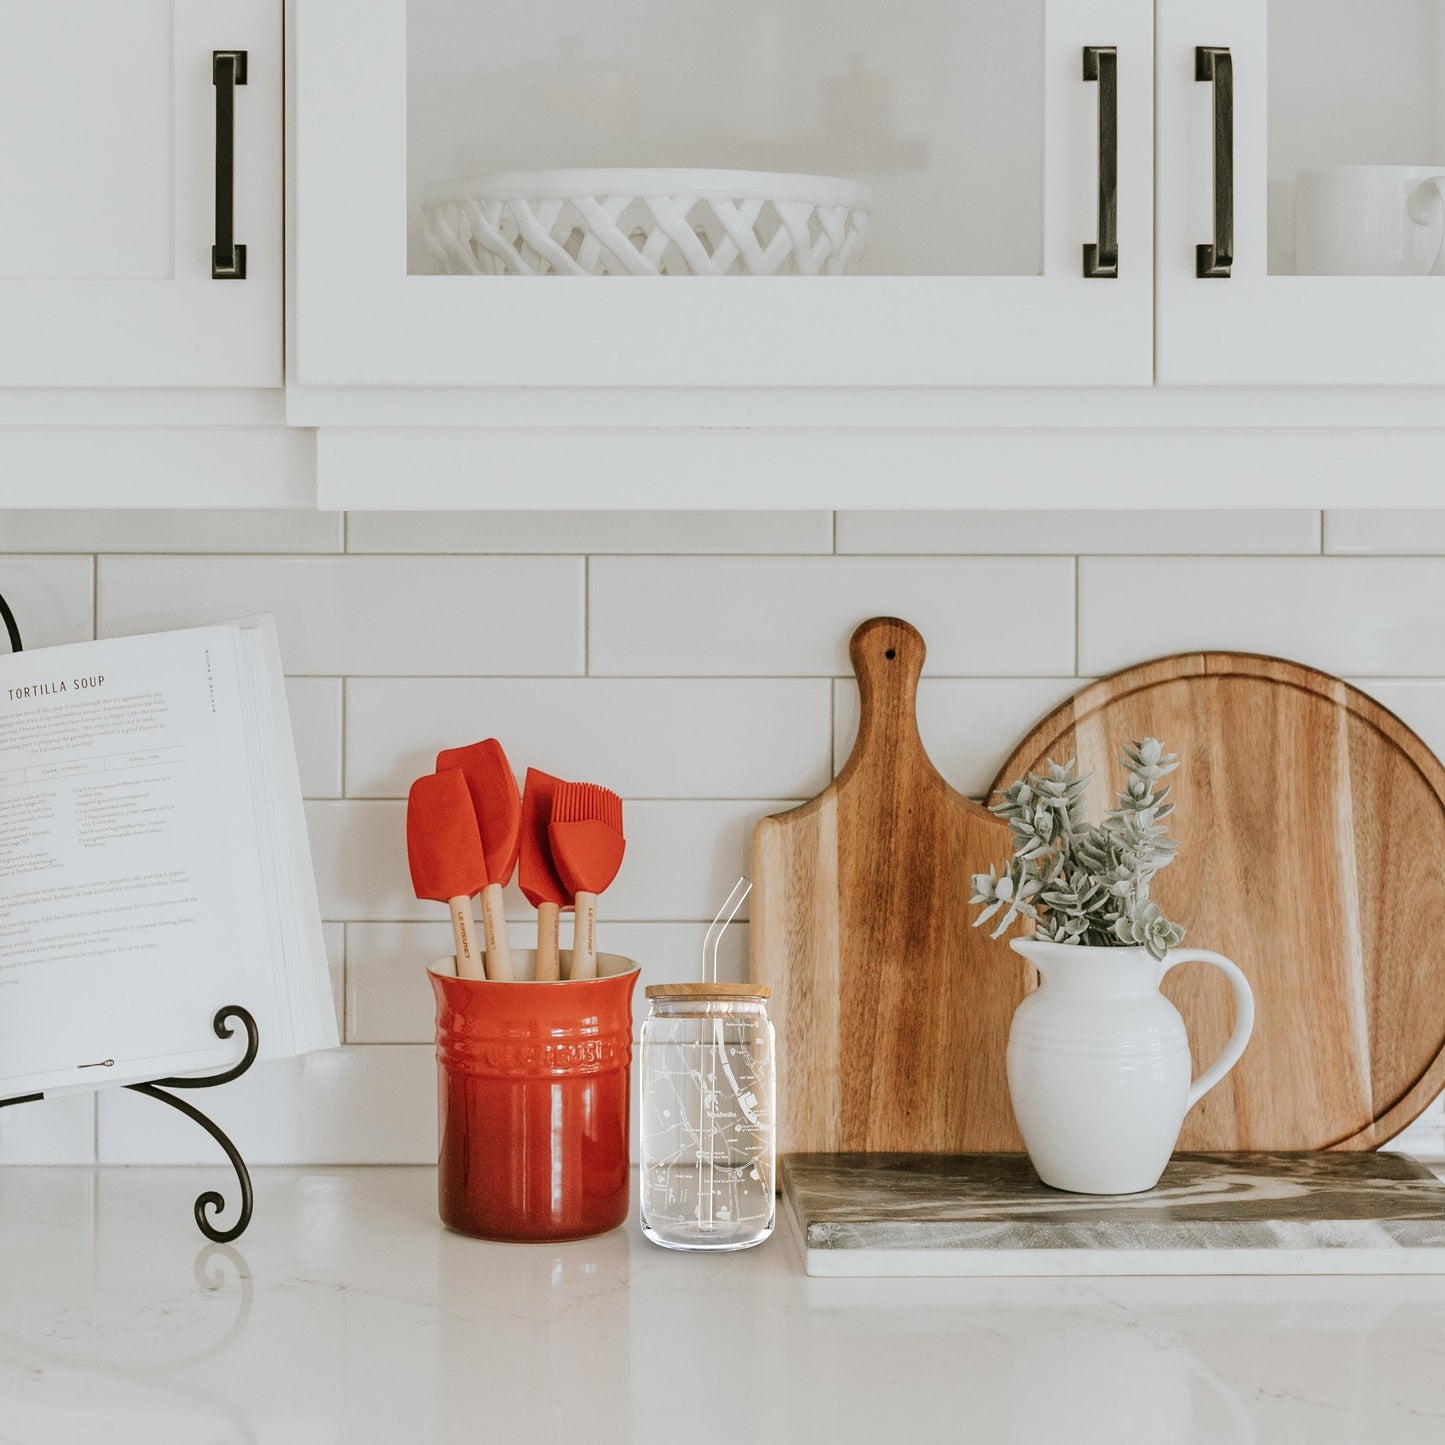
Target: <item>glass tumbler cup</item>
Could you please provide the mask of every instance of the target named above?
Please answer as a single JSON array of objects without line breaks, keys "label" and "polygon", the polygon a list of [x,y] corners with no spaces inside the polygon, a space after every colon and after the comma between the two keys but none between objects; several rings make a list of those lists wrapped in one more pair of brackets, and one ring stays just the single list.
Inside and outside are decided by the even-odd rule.
[{"label": "glass tumbler cup", "polygon": [[641,1140],[640,1223],[646,1237],[664,1247],[692,1250],[736,1250],[759,1244],[769,1237],[775,1225],[774,1031],[766,1012],[767,986],[748,984],[673,984],[648,987],[649,1012],[641,1035]]}]

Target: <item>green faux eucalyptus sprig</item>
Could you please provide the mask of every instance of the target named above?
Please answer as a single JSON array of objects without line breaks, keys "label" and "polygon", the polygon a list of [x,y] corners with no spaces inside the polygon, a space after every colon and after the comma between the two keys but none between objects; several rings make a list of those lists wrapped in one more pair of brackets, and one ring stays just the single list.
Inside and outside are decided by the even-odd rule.
[{"label": "green faux eucalyptus sprig", "polygon": [[1049,759],[1045,775],[1031,774],[1007,787],[990,810],[1010,824],[1014,853],[1001,876],[995,870],[973,875],[971,904],[983,905],[975,927],[1001,914],[991,937],[998,938],[1020,917],[1034,921],[1036,937],[1053,942],[1091,946],[1143,946],[1158,961],[1184,937],[1184,928],[1167,920],[1149,897],[1150,880],[1173,859],[1177,846],[1163,822],[1174,809],[1162,779],[1178,767],[1177,756],[1165,753],[1158,739],[1146,738],[1123,747],[1120,760],[1129,775],[1125,790],[1117,794],[1118,806],[1096,825],[1084,822],[1084,796],[1093,775],[1078,776],[1074,760],[1060,766]]}]

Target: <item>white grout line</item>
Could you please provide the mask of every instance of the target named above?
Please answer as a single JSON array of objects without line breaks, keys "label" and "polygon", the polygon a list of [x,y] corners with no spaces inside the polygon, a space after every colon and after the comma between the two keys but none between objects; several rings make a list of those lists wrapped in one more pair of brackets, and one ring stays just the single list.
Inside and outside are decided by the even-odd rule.
[{"label": "white grout line", "polygon": [[342,1042],[350,1045],[353,1041],[350,1037],[351,1028],[349,982],[348,974],[349,966],[349,920],[339,920],[342,931],[342,988],[340,1029]]},{"label": "white grout line", "polygon": [[[477,673],[439,674],[345,674],[346,680],[364,683],[451,683],[455,684],[589,682],[609,683],[658,681],[681,683],[708,682],[809,683],[823,681],[854,681],[856,676],[850,670],[828,673],[781,672],[777,673],[616,673],[487,674]],[[964,672],[934,672],[930,668],[923,681],[984,681],[1011,682],[1072,677],[1070,673],[1055,670],[1032,673]],[[339,675],[335,671],[319,673],[286,673],[287,678],[297,680],[331,679]]]},{"label": "white grout line", "polygon": [[340,800],[348,799],[348,764],[346,740],[346,723],[349,683],[349,678],[342,676],[341,681],[341,701],[339,749],[341,768],[341,789]]},{"label": "white grout line", "polygon": [[1073,561],[1073,594],[1074,616],[1073,641],[1073,669],[1075,678],[1080,676],[1081,641],[1081,588],[1082,556],[1074,556]]},{"label": "white grout line", "polygon": [[[710,560],[720,562],[838,560],[1067,560],[1076,556],[1165,561],[1179,559],[1217,560],[1221,561],[1313,559],[1321,555],[1318,550],[1236,551],[1217,549],[1194,552],[1151,549],[1070,553],[1062,550],[976,550],[939,551],[910,549],[836,552],[823,549],[804,551],[686,551],[613,552],[575,548],[553,551],[528,549],[464,551],[417,550],[389,552],[369,551],[280,549],[238,550],[147,548],[109,552],[81,547],[8,547],[0,543],[0,554],[22,557],[96,556],[122,560],[183,558],[243,561],[309,560],[322,561],[411,560],[424,563],[441,559],[512,560],[590,557],[626,561]],[[1337,552],[1323,554],[1345,560],[1388,560],[1405,557],[1445,560],[1445,548],[1411,553],[1392,550]]]},{"label": "white grout line", "polygon": [[830,779],[835,779],[838,775],[837,750],[838,733],[837,731],[838,723],[836,702],[837,698],[837,689],[834,681],[830,681],[828,691],[829,711],[828,770]]}]

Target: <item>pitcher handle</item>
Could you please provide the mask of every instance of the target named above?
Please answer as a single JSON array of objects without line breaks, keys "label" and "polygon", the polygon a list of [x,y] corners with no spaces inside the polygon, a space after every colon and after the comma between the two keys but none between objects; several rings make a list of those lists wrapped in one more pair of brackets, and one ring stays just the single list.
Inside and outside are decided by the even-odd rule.
[{"label": "pitcher handle", "polygon": [[1245,975],[1232,961],[1220,954],[1204,949],[1169,950],[1160,975],[1177,965],[1195,961],[1206,962],[1220,969],[1229,979],[1236,1005],[1236,1018],[1233,1031],[1225,1047],[1213,1063],[1193,1081],[1189,1092],[1186,1112],[1223,1079],[1238,1061],[1251,1038],[1255,1013],[1254,996]]},{"label": "pitcher handle", "polygon": [[1420,225],[1430,225],[1439,222],[1441,227],[1441,243],[1435,262],[1428,275],[1445,275],[1445,174],[1425,178],[1411,192],[1408,199],[1408,213],[1412,221]]}]

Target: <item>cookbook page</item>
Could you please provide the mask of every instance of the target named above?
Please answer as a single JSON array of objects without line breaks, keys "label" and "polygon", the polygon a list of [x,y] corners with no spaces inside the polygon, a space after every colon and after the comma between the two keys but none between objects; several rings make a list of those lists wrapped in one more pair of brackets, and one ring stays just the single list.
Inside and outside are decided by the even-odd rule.
[{"label": "cookbook page", "polygon": [[264,615],[236,621],[236,639],[251,756],[251,795],[269,932],[266,956],[271,966],[274,1019],[267,1027],[259,1013],[261,1059],[339,1046],[339,1026],[317,894],[280,654],[273,618]]},{"label": "cookbook page", "polygon": [[222,1003],[263,1007],[248,982],[265,944],[239,685],[235,628],[215,627],[60,647],[0,657],[0,1097],[130,1081],[219,1066],[236,1056],[235,1041],[217,1041],[209,1023]]}]

